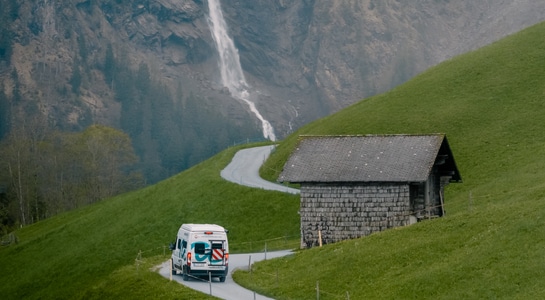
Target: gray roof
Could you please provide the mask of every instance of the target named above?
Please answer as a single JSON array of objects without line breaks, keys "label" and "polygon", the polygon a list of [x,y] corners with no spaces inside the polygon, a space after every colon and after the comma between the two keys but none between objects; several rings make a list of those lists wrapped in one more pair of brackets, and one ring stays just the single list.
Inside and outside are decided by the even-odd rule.
[{"label": "gray roof", "polygon": [[442,170],[456,181],[462,181],[457,169],[445,135],[441,134],[432,134],[430,135],[377,135],[355,136],[314,136],[302,137],[298,145],[291,155],[278,179],[282,182],[300,183],[305,182],[421,182],[426,181],[439,154],[444,158],[450,156]]}]

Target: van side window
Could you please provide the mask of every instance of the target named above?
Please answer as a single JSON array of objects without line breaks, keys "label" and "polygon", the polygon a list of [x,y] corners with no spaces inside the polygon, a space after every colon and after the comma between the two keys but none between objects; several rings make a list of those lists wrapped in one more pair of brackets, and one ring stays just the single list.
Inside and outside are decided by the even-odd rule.
[{"label": "van side window", "polygon": [[182,248],[181,247],[181,239],[178,239],[177,248],[178,249]]},{"label": "van side window", "polygon": [[182,243],[182,249],[188,248],[187,247],[187,241],[183,240]]},{"label": "van side window", "polygon": [[195,253],[198,254],[205,254],[205,244],[203,243],[196,243],[195,246]]}]

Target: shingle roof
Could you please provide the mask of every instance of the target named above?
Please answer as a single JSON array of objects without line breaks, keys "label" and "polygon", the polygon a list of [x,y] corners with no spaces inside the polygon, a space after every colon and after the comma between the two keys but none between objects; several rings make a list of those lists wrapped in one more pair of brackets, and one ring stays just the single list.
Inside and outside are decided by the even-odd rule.
[{"label": "shingle roof", "polygon": [[444,134],[434,134],[430,135],[377,135],[355,136],[322,136],[302,137],[298,145],[291,155],[278,179],[279,181],[299,183],[304,182],[421,182],[426,181],[439,153],[440,149],[451,157],[450,168],[456,180],[461,180]]}]

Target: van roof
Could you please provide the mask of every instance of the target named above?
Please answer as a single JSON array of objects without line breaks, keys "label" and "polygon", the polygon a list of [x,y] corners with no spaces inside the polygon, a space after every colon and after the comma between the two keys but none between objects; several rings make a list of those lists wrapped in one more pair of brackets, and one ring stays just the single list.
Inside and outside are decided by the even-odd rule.
[{"label": "van roof", "polygon": [[225,228],[221,226],[214,224],[184,224],[183,223],[182,228],[189,231],[198,231],[196,232],[203,231],[213,231],[226,232]]}]

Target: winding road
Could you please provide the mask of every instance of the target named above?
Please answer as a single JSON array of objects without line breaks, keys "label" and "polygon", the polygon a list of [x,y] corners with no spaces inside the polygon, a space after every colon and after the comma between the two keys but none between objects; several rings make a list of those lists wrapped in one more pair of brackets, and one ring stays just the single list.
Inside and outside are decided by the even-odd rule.
[{"label": "winding road", "polygon": [[[250,300],[254,299],[259,300],[272,300],[272,299],[256,293],[253,291],[246,289],[235,283],[232,277],[232,272],[238,269],[248,269],[249,264],[262,260],[285,256],[291,254],[292,252],[288,250],[283,251],[277,251],[265,253],[237,254],[233,254],[229,256],[229,273],[224,283],[222,283],[213,278],[211,283],[210,281],[194,278],[184,282],[181,275],[173,275],[172,279],[188,287],[206,294],[214,296],[222,299],[231,300]],[[170,278],[171,271],[170,260],[169,260],[161,264],[159,274],[166,278]]]},{"label": "winding road", "polygon": [[259,169],[275,148],[274,144],[269,146],[266,146],[244,149],[237,152],[228,166],[220,172],[221,177],[229,181],[239,184],[251,187],[297,194],[301,191],[297,189],[291,188],[283,185],[274,183],[263,179],[259,175]]},{"label": "winding road", "polygon": [[[193,289],[222,299],[233,300],[257,299],[259,300],[272,299],[256,293],[250,290],[244,288],[235,283],[232,277],[232,272],[238,269],[248,269],[249,265],[257,261],[285,256],[293,253],[289,250],[281,251],[245,254],[231,254],[229,257],[229,273],[224,283],[216,281],[210,282],[198,279],[194,279],[184,282],[181,275],[171,275],[171,264],[170,259],[159,266],[159,274],[166,278],[172,279]],[[221,177],[229,181],[246,186],[290,193],[294,194],[298,194],[299,190],[282,185],[273,183],[260,178],[259,173],[259,168],[268,157],[273,150],[275,145],[244,149],[237,152],[228,166],[221,171]]]}]

